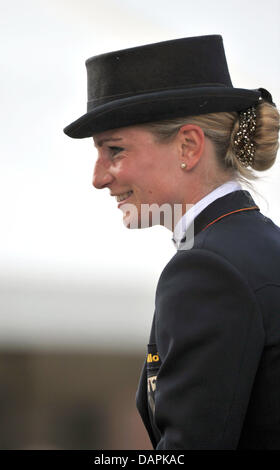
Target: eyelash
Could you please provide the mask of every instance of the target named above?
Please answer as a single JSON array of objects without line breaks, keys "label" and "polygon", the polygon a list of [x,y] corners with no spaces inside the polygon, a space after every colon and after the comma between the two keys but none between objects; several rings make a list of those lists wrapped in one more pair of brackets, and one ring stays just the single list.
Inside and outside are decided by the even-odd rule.
[{"label": "eyelash", "polygon": [[123,148],[115,146],[111,146],[108,148],[112,151],[112,155],[113,157],[115,156],[119,153],[124,150]]}]

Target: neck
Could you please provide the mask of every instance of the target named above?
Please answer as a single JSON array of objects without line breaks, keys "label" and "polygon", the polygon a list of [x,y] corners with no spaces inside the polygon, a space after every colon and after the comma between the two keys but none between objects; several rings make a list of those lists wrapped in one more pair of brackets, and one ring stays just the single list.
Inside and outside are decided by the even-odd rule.
[{"label": "neck", "polygon": [[182,217],[196,204],[200,201],[219,187],[227,183],[234,181],[234,179],[227,178],[227,179],[218,183],[210,185],[202,191],[193,191],[189,197],[190,198],[186,198],[182,204],[178,204],[173,206],[172,221],[172,225],[166,226],[166,228],[170,229],[173,233],[177,224]]}]

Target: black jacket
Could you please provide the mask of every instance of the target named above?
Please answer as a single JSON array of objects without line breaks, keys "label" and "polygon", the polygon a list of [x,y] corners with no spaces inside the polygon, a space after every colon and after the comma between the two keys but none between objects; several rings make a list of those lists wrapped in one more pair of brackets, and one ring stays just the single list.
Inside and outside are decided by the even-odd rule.
[{"label": "black jacket", "polygon": [[154,447],[158,449],[280,449],[280,229],[269,219],[263,216],[247,191],[239,190],[218,199],[203,210],[194,221],[194,244],[191,249],[178,251],[164,269],[159,280],[156,293],[155,310],[148,349],[137,393],[137,405]]}]

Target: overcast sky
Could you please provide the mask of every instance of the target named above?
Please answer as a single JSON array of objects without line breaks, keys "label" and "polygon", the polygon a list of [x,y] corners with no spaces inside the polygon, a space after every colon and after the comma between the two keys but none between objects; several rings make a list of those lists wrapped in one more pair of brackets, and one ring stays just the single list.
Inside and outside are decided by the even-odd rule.
[{"label": "overcast sky", "polygon": [[[2,279],[34,279],[73,280],[80,283],[98,280],[122,286],[141,285],[153,290],[163,267],[174,253],[170,232],[160,227],[130,232],[122,225],[122,214],[106,190],[98,191],[91,187],[92,172],[96,156],[91,139],[76,140],[67,138],[61,130],[86,111],[86,71],[84,63],[88,57],[105,52],[175,38],[209,34],[222,34],[233,85],[244,88],[266,87],[271,93],[277,104],[280,99],[279,76],[279,28],[280,0],[259,1],[189,0],[124,0],[120,1],[96,0],[15,0],[1,1],[0,15],[1,81],[1,164],[0,187],[1,212],[0,275]],[[280,195],[279,182],[280,168],[278,163],[256,187],[267,200],[256,198],[264,213],[280,223],[279,205]]]},{"label": "overcast sky", "polygon": [[[279,102],[279,0],[259,1],[202,1],[126,0],[118,1],[98,0],[87,1],[37,0],[13,1],[2,1],[1,24],[1,131],[1,236],[0,253],[2,269],[7,273],[14,270],[52,276],[96,276],[133,279],[131,272],[145,279],[153,279],[174,251],[170,241],[170,232],[160,227],[139,231],[129,231],[122,226],[122,215],[108,195],[108,190],[98,191],[91,187],[92,170],[96,156],[91,139],[75,140],[67,138],[62,132],[64,126],[85,112],[86,104],[86,80],[85,59],[98,53],[179,37],[218,33],[223,35],[230,72],[235,86],[254,88],[262,86],[270,90],[275,100]],[[279,192],[278,188],[279,168],[274,167],[269,184],[262,185],[262,192],[270,204],[269,212],[279,221],[278,208]],[[264,212],[267,207],[261,202]]]}]

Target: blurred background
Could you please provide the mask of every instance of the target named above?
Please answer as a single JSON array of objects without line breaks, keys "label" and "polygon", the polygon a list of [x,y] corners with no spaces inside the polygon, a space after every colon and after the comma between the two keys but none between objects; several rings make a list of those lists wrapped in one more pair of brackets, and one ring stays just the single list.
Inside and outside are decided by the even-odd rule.
[{"label": "blurred background", "polygon": [[[175,252],[169,231],[160,227],[130,232],[123,226],[121,213],[107,191],[95,191],[90,184],[96,155],[91,139],[75,140],[63,135],[63,128],[86,111],[86,71],[84,63],[88,57],[109,51],[176,38],[209,34],[222,34],[233,86],[244,88],[267,87],[279,107],[280,97],[279,22],[280,0],[259,1],[187,0],[121,0],[0,0],[1,93],[0,252],[0,449],[150,449],[151,445],[135,408],[135,394],[145,355],[154,307],[154,292],[162,269]],[[278,162],[255,183],[254,197],[264,213],[280,225],[279,203],[280,199],[279,179],[280,167]]]}]

